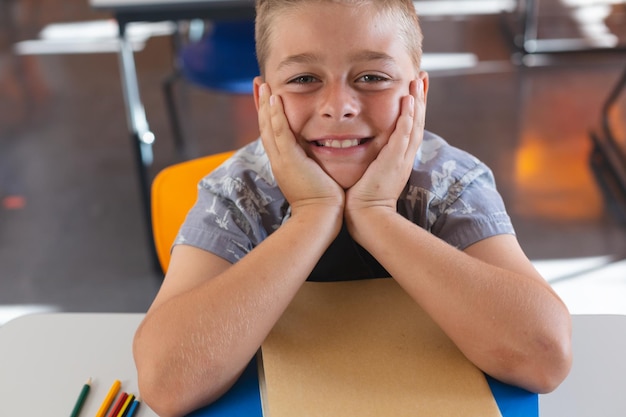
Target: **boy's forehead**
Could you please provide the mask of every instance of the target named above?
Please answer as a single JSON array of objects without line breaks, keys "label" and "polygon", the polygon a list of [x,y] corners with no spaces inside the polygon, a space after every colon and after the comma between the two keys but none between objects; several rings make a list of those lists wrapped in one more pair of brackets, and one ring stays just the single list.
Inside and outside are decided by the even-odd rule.
[{"label": "boy's forehead", "polygon": [[[408,2],[410,8],[400,0],[276,0],[269,0],[276,7],[264,9],[257,17],[257,24],[262,24],[257,29],[257,54],[264,73],[268,69],[269,60],[276,62],[276,49],[281,49],[280,56],[295,55],[309,52],[324,43],[324,48],[336,51],[339,45],[350,43],[358,43],[362,47],[368,47],[377,42],[377,38],[394,38],[393,44],[387,45],[397,49],[392,55],[408,54],[415,68],[419,68],[421,59],[421,31],[412,2]],[[369,48],[367,49],[386,51],[386,49]],[[329,41],[328,34],[335,37]],[[341,30],[348,27],[351,31]],[[287,46],[291,51],[284,51]],[[323,42],[318,38],[325,38]]]},{"label": "boy's forehead", "polygon": [[[320,56],[335,50],[347,51],[346,57],[353,61],[394,60],[393,56],[399,53],[410,55],[403,40],[402,31],[390,15],[364,11],[353,13],[352,8],[345,10],[339,10],[340,19],[332,10],[322,13],[311,14],[305,7],[299,8],[293,7],[291,11],[275,17],[272,27],[273,36],[268,39],[270,43],[270,54],[277,51],[286,64],[293,63],[309,63],[318,60]],[[312,4],[335,6],[346,4],[324,1],[313,1],[307,5],[312,8]],[[340,20],[342,24],[337,24],[336,20]],[[332,23],[327,24],[326,18]]]}]

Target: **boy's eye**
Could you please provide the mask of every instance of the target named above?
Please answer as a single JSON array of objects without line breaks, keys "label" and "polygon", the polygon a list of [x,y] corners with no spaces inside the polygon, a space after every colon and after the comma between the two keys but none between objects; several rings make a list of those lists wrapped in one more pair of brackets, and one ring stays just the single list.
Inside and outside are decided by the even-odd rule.
[{"label": "boy's eye", "polygon": [[289,81],[289,83],[298,84],[309,84],[314,82],[318,80],[314,77],[309,75],[303,75],[294,78]]},{"label": "boy's eye", "polygon": [[388,78],[386,77],[381,76],[373,74],[368,74],[361,76],[357,81],[365,82],[368,83],[372,83],[388,81]]}]

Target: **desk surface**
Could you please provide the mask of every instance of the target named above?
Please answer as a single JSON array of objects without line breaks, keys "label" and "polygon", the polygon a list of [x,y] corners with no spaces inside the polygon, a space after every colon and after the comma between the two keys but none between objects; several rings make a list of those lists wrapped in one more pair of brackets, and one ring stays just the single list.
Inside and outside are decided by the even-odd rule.
[{"label": "desk surface", "polygon": [[[72,410],[81,388],[88,378],[93,378],[92,386],[80,416],[94,416],[114,380],[120,379],[123,392],[138,393],[136,371],[131,351],[133,335],[144,314],[36,314],[19,318],[0,327],[0,416],[69,416]],[[155,413],[143,403],[137,417],[155,417]]]},{"label": "desk surface", "polygon": [[95,8],[120,10],[127,9],[142,9],[148,7],[181,8],[204,6],[209,7],[236,6],[254,6],[255,2],[254,0],[173,0],[90,0],[90,5]]},{"label": "desk surface", "polygon": [[573,347],[574,361],[570,374],[557,390],[550,394],[540,396],[540,417],[626,417],[626,396],[623,391],[626,386],[626,315],[573,315]]},{"label": "desk surface", "polygon": [[255,14],[255,0],[249,0],[89,0],[90,6],[97,10],[108,11],[114,14],[118,19],[126,22],[132,21],[177,20],[200,18],[252,18]]},{"label": "desk surface", "polygon": [[[119,379],[125,392],[137,393],[136,372],[131,351],[132,338],[143,314],[38,314],[21,317],[0,327],[0,416],[68,416],[82,386],[89,377],[93,378],[92,389],[84,406],[82,416],[94,415],[113,381]],[[626,316],[573,316],[574,332],[574,364],[571,374],[554,393],[540,397],[541,417],[623,417],[626,413],[626,398],[623,394],[623,388],[626,384]],[[155,417],[155,413],[143,403],[138,417]]]}]

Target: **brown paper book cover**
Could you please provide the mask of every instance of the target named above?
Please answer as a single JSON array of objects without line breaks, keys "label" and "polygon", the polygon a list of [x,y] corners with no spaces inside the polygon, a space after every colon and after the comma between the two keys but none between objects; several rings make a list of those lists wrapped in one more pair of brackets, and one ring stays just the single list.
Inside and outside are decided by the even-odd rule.
[{"label": "brown paper book cover", "polygon": [[263,344],[261,382],[264,417],[417,417],[502,417],[483,373],[466,358],[443,332],[392,278],[370,280],[337,282],[306,282]]}]

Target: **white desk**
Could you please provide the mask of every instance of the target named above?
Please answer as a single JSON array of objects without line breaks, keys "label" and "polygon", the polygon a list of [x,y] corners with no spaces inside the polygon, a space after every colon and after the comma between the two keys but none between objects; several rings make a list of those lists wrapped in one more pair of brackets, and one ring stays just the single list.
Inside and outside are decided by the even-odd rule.
[{"label": "white desk", "polygon": [[[64,417],[70,415],[82,387],[89,377],[93,379],[91,389],[81,412],[81,416],[94,417],[114,380],[119,379],[122,383],[121,391],[137,394],[137,377],[131,349],[132,337],[144,314],[75,314],[59,313],[23,316],[0,327],[0,416],[53,417]],[[136,417],[156,417],[155,413],[142,403]]]},{"label": "white desk", "polygon": [[626,315],[573,315],[573,348],[574,360],[571,373],[556,391],[550,394],[540,396],[540,417],[626,417]]},{"label": "white desk", "polygon": [[[80,314],[55,313],[25,316],[0,327],[0,416],[65,416],[70,414],[82,385],[90,377],[95,379],[81,415],[88,416],[94,415],[113,381],[119,379],[125,392],[137,393],[136,373],[131,351],[132,338],[143,314]],[[574,331],[574,364],[571,374],[553,394],[540,396],[540,417],[626,417],[626,355],[626,316],[581,315],[573,317]],[[138,417],[152,417],[157,415],[143,403]]]}]

